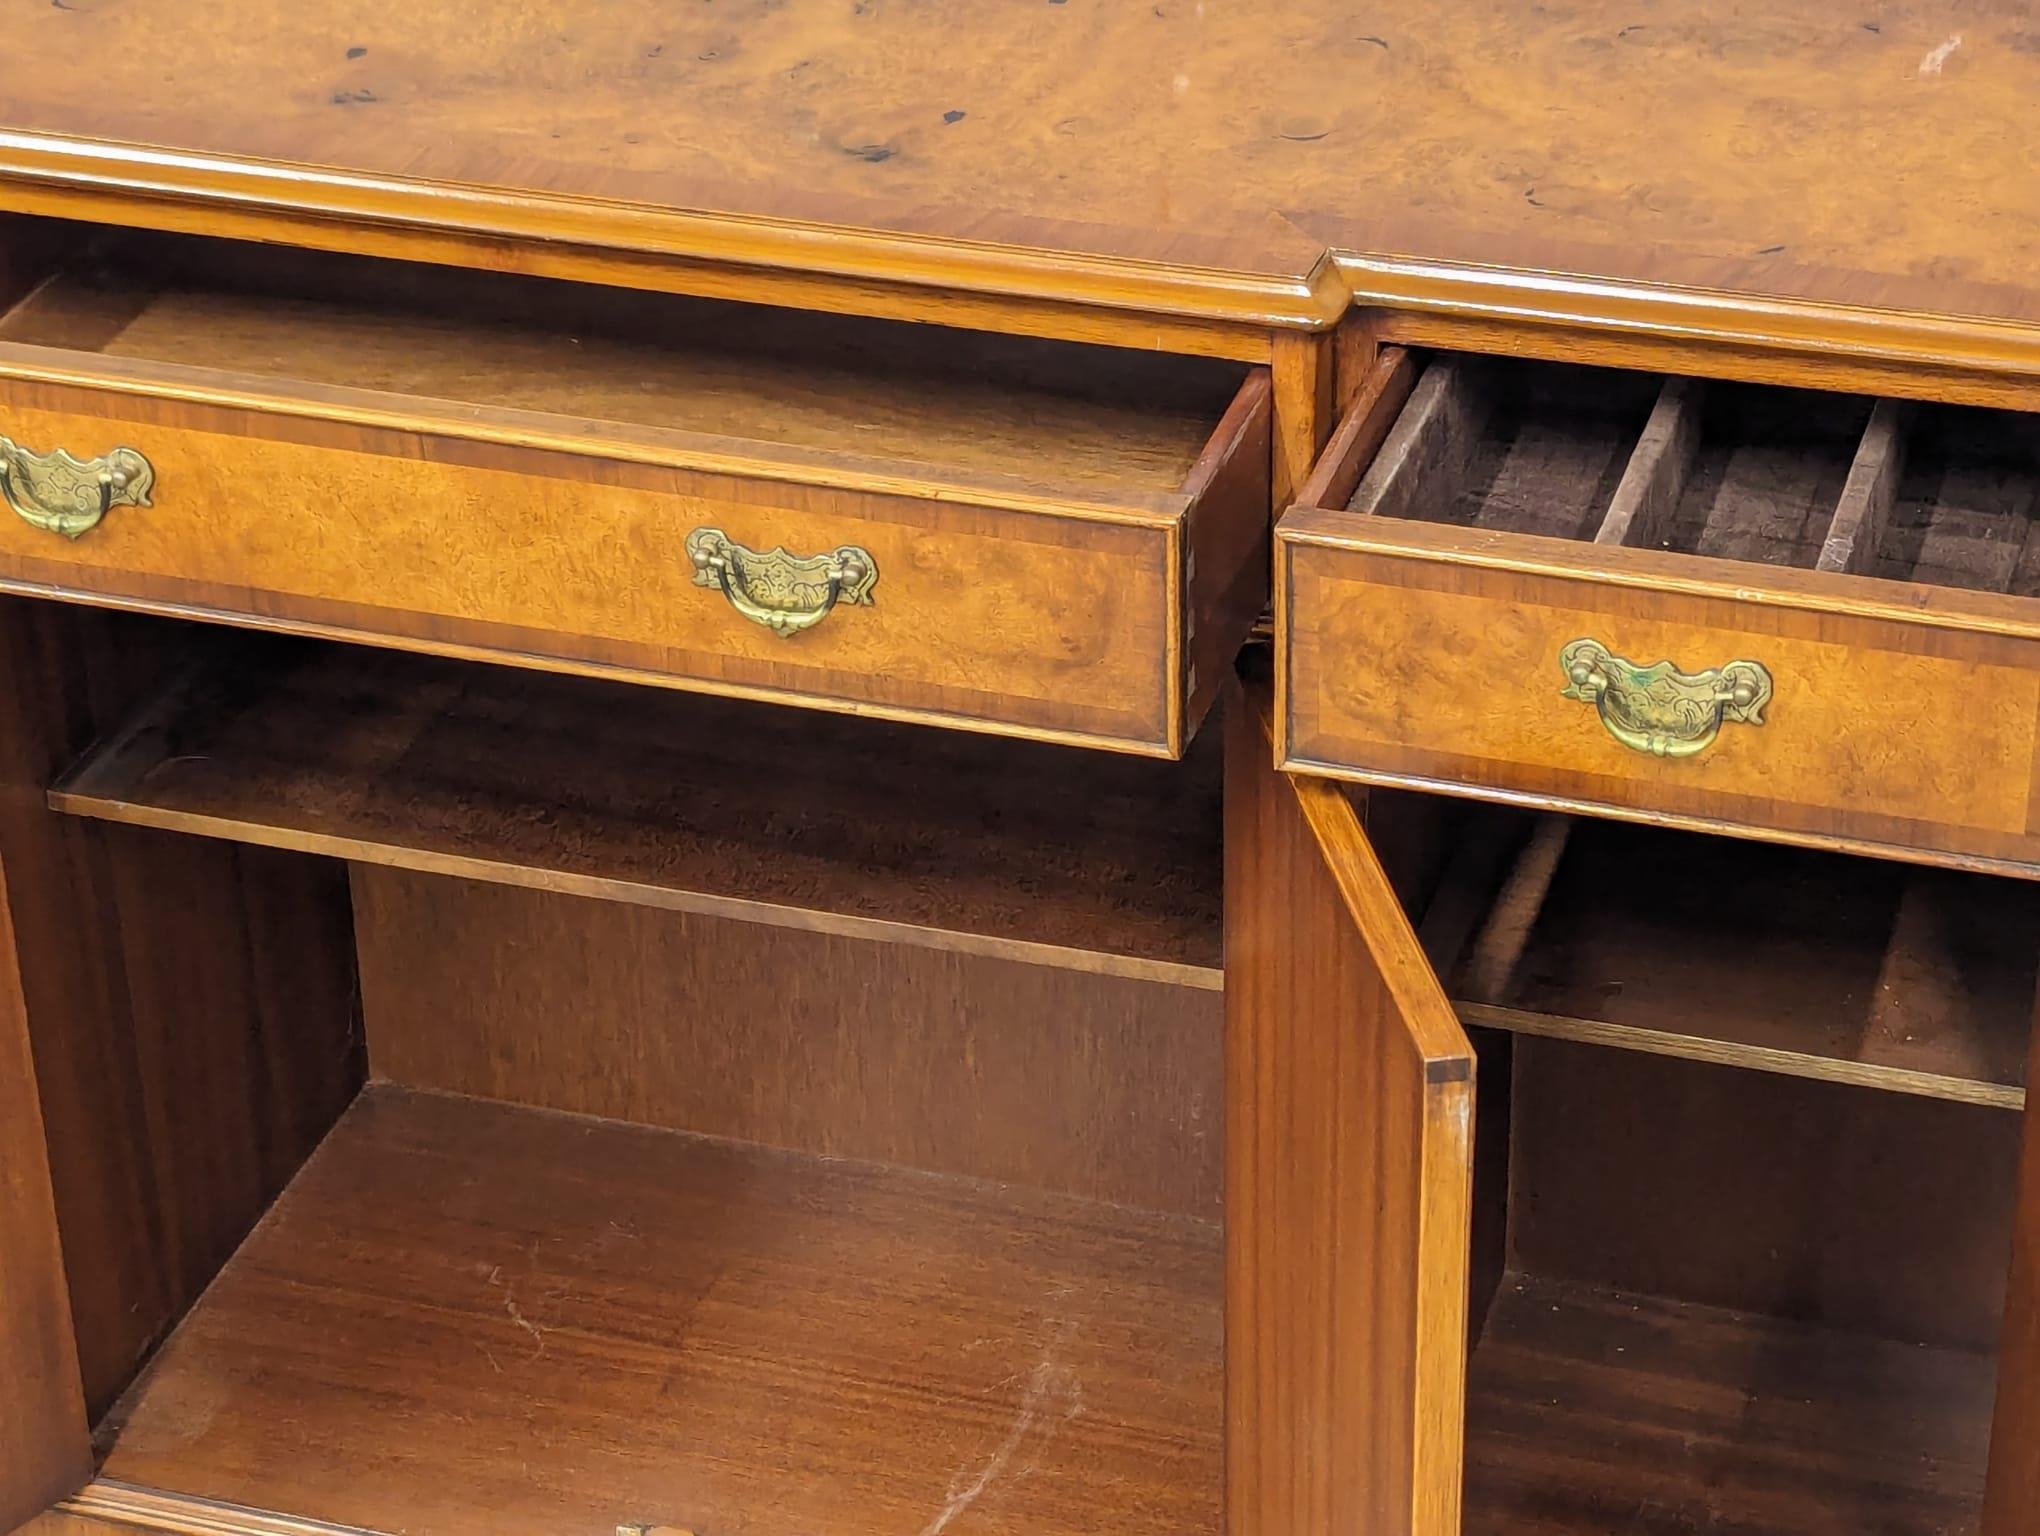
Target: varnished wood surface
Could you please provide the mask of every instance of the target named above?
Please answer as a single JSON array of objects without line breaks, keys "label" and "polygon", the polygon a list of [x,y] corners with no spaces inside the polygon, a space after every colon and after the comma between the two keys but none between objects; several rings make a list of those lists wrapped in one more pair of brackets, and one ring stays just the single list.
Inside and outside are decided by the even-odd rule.
[{"label": "varnished wood surface", "polygon": [[[1586,382],[1563,368],[1515,376],[1529,403],[1513,415],[1507,391],[1483,385],[1497,370],[1463,362],[1435,365],[1387,435],[1360,429],[1334,437],[1334,452],[1356,458],[1378,441],[1380,457],[1356,480],[1353,464],[1320,465],[1312,490],[1355,484],[1352,506],[1293,507],[1277,528],[1276,611],[1283,639],[1283,759],[1290,768],[1915,859],[2030,874],[2040,857],[2040,614],[2034,603],[2033,454],[2022,418],[1973,413],[1932,417],[1940,462],[1897,486],[1913,513],[1888,531],[1872,578],[1815,568],[1872,409],[1852,398],[1718,388],[1678,407],[1704,418],[1677,431],[1674,463],[1662,463],[1669,427],[1640,395],[1611,432],[1606,413],[1637,380],[1593,385],[1584,417],[1564,400]],[[1663,759],[1629,749],[1603,729],[1593,705],[1563,696],[1559,651],[1585,636],[1642,666],[1665,659],[1690,672],[1751,658],[1768,666],[1777,688],[1761,727],[1732,723],[1697,757]],[[1639,521],[1632,505],[1659,475],[1661,507]],[[1626,469],[1609,447],[1636,433]],[[1393,393],[1355,406],[1378,418]]]},{"label": "varnished wood surface", "polygon": [[[296,21],[235,2],[191,18],[159,0],[115,7],[45,7],[26,20],[1,81],[9,205],[305,239],[400,244],[406,231],[439,226],[445,256],[506,264],[585,248],[836,274],[854,280],[1282,324],[1323,323],[1354,290],[1366,301],[1461,313],[1591,317],[1599,323],[2030,370],[2036,358],[2036,170],[2003,137],[2031,99],[2036,66],[2031,17],[2022,6],[1909,3],[1868,16],[1795,0],[1751,17],[1686,0],[1642,14],[1613,0],[1576,0],[1536,12],[1401,1],[1361,17],[1325,0],[1304,6],[896,5],[817,9],[750,2],[652,18],[616,0],[582,11],[570,34],[524,0],[495,0],[429,26],[394,0],[351,0]],[[76,91],[49,59],[97,59],[93,91]]]},{"label": "varnished wood surface", "polygon": [[1234,1536],[1352,1530],[1459,1536],[1472,1161],[1473,1057],[1350,801],[1339,787],[1274,771],[1267,684],[1259,678],[1228,694],[1226,979],[1226,1340],[1227,1530]]},{"label": "varnished wood surface", "polygon": [[13,960],[14,927],[4,887],[0,892],[0,1039],[0,1530],[11,1530],[59,1496],[73,1491],[91,1472],[92,1455],[42,1115],[19,973]]},{"label": "varnished wood surface", "polygon": [[1995,1346],[2003,1313],[2018,1164],[2019,1116],[1994,1109],[1549,1039],[1516,1037],[1510,1185],[1512,1263],[1527,1273],[1741,1310],[1916,1344],[1978,1350]]},{"label": "varnished wood surface", "polygon": [[985,475],[1104,494],[1180,488],[1238,385],[1239,369],[1113,348],[1076,347],[770,308],[218,242],[126,236],[71,258],[0,322],[0,340],[142,362],[185,364],[228,373],[553,415],[579,422],[614,422],[915,464],[940,479]]},{"label": "varnished wood surface", "polygon": [[1466,1536],[1581,1536],[1585,1532],[1656,1536],[1963,1536],[1977,1531],[1994,1364],[1988,1354],[1924,1349],[1618,1291],[1596,1290],[1519,1275],[1506,1278],[1470,1366]]},{"label": "varnished wood surface", "polygon": [[290,854],[209,844],[145,829],[90,826],[48,811],[42,796],[58,769],[159,685],[191,637],[173,626],[10,599],[0,604],[0,667],[8,678],[0,740],[0,853],[31,1037],[87,1408],[96,1418],[216,1271],[352,1095],[361,1071],[345,883],[340,870]]},{"label": "varnished wood surface", "polygon": [[1215,741],[1184,764],[1158,764],[1032,743],[995,743],[976,737],[343,646],[237,639],[135,713],[52,791],[52,804],[74,814],[546,889],[1218,988],[1220,952],[1219,764]]},{"label": "varnished wood surface", "polygon": [[[2030,1106],[2023,1125],[2005,1316],[1999,1344],[2000,1363],[1992,1428],[1984,1526],[1986,1536],[2017,1532],[2040,1504],[2040,1110]],[[2036,999],[2035,1022],[2040,1029],[2040,999]]]},{"label": "varnished wood surface", "polygon": [[[219,1501],[196,1498],[97,1478],[27,1530],[26,1536],[193,1536],[382,1536],[372,1532]],[[665,1533],[669,1536],[685,1536],[689,1533]]]},{"label": "varnished wood surface", "polygon": [[[1445,976],[1466,1023],[2016,1109],[2026,1103],[2027,1049],[2040,960],[2040,885],[1585,819],[1546,818],[1528,840],[1512,873],[1490,893],[1470,892],[1462,899],[1486,906],[1486,916]],[[1476,822],[1468,836],[1490,835]]]},{"label": "varnished wood surface", "polygon": [[486,1536],[608,1536],[626,1522],[760,1536],[864,1536],[868,1531],[1181,1535],[1219,1528],[1220,1336],[1216,1227],[984,1185],[768,1153],[596,1122],[372,1088],[339,1127],[124,1403],[109,1431],[107,1477],[369,1529]]},{"label": "varnished wood surface", "polygon": [[1222,1004],[1215,991],[903,944],[362,867],[353,880],[363,1017],[372,1075],[397,1083],[689,1131],[831,1157],[859,1158],[1217,1219],[1221,1200]]},{"label": "varnished wood surface", "polygon": [[[145,454],[155,469],[153,507],[120,507],[75,543],[11,518],[0,529],[0,583],[19,590],[564,669],[628,674],[677,686],[1106,745],[1159,756],[1179,752],[1216,690],[1214,672],[1258,612],[1265,531],[1269,383],[1262,373],[1159,383],[1157,433],[1119,432],[1110,418],[1143,410],[1158,360],[1043,361],[1038,347],[962,338],[946,364],[929,336],[897,349],[852,325],[849,339],[784,318],[755,328],[773,366],[729,362],[751,328],[726,315],[703,382],[630,359],[670,321],[630,324],[631,303],[585,293],[559,328],[496,336],[487,314],[523,302],[487,292],[418,312],[434,289],[414,273],[368,279],[353,275],[280,285],[294,294],[409,287],[413,312],[363,351],[343,343],[349,322],[269,291],[239,308],[244,287],[231,271],[213,273],[238,360],[281,371],[249,373],[97,350],[142,323],[65,293],[28,318],[33,342],[0,342],[9,436],[90,456],[121,442]],[[819,554],[858,544],[879,572],[869,605],[843,604],[813,629],[788,639],[738,614],[722,592],[696,584],[685,540],[706,525],[753,550]],[[472,338],[483,359],[566,354],[559,385],[510,385],[509,394],[548,409],[499,404],[462,351]],[[790,397],[796,424],[783,442],[632,420],[693,399],[729,428],[768,432],[775,393]],[[1101,425],[1072,432],[1071,479],[1055,469],[1069,420],[1102,399]],[[171,306],[178,352],[199,348],[207,323]],[[322,380],[329,360],[338,375],[420,386],[423,395]],[[582,362],[575,318],[593,321],[593,363]],[[951,421],[922,448],[903,448],[934,417]]]}]

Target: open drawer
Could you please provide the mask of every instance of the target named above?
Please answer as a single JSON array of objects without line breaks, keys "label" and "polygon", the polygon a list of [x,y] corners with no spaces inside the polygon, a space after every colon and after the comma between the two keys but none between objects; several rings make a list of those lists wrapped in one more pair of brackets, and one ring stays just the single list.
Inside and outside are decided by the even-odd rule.
[{"label": "open drawer", "polygon": [[1529,363],[1387,352],[1277,535],[1278,753],[1296,770],[2025,873],[2040,865],[2040,534],[2040,422],[2031,417]]},{"label": "open drawer", "polygon": [[1159,754],[1179,753],[1265,597],[1269,386],[1239,367],[541,281],[185,240],[130,237],[62,266],[0,318],[0,421],[10,515],[0,522],[0,580],[8,588],[153,610]]}]

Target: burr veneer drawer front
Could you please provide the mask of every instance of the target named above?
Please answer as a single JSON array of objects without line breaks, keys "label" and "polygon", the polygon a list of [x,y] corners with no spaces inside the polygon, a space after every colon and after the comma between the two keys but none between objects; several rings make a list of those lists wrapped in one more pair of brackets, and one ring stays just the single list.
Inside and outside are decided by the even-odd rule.
[{"label": "burr veneer drawer front", "polygon": [[1234,367],[536,281],[420,271],[400,265],[157,240],[51,279],[0,320],[0,425],[10,514],[0,518],[0,578],[6,585],[386,643],[1153,753],[1180,752],[1266,595],[1268,424],[1267,378]]},{"label": "burr veneer drawer front", "polygon": [[2040,875],[2040,420],[2027,416],[1468,358],[1418,359],[1388,352],[1276,537],[1281,756],[1290,769]]}]

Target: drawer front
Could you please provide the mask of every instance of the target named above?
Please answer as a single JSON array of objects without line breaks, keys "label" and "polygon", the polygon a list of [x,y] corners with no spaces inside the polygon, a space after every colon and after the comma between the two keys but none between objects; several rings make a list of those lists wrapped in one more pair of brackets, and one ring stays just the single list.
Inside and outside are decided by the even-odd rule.
[{"label": "drawer front", "polygon": [[[0,515],[0,579],[116,601],[464,654],[637,675],[687,686],[1155,752],[1178,751],[1216,676],[1193,678],[1184,637],[1202,622],[1207,646],[1250,600],[1237,581],[1266,525],[1264,466],[1253,486],[1251,438],[1266,431],[1262,397],[1235,408],[1232,453],[1212,480],[1213,504],[1132,516],[1013,497],[1003,507],[932,495],[874,476],[839,485],[786,468],[661,463],[503,440],[198,401],[156,399],[53,382],[0,385],[0,432],[39,455],[61,448],[89,461],[119,446],[140,451],[154,475],[144,507],[125,491],[90,530],[70,538],[40,517]],[[64,481],[45,459],[15,468],[17,513],[35,476]]]},{"label": "drawer front", "polygon": [[[1523,562],[1473,559],[1480,536],[1402,524],[1403,550],[1355,547],[1339,514],[1309,509],[1284,519],[1278,562],[1285,765],[1309,771],[1983,866],[2040,865],[2040,795],[2036,795],[2036,740],[2040,740],[2040,641],[2001,628],[1936,622],[1933,614],[1763,602],[1735,596],[1732,577],[1710,593],[1705,560],[1652,589],[1646,551],[1600,551],[1604,564],[1634,555],[1639,583],[1537,572]],[[1685,679],[1646,670],[1669,660]],[[1759,674],[1729,670],[1731,663],[1756,663]]]}]

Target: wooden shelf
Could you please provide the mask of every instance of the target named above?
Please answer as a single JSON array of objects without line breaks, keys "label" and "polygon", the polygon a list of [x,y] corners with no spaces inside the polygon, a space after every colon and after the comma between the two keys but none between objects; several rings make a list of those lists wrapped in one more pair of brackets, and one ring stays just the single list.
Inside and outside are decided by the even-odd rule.
[{"label": "wooden shelf", "polygon": [[628,1126],[372,1086],[347,1115],[102,1427],[102,1483],[95,1495],[134,1502],[134,1488],[381,1532],[430,1531],[440,1536],[610,1536],[625,1523],[751,1536],[868,1536],[868,1532],[1156,1536],[1218,1531],[1221,1513],[1221,1253],[1217,1225],[961,1180],[781,1154]]},{"label": "wooden shelf", "polygon": [[1466,1536],[1569,1536],[1618,1531],[1630,1536],[1760,1533],[1766,1536],[1951,1536],[1977,1528],[1996,1371],[1988,1356],[1840,1334],[1730,1311],[1509,1275],[1491,1311],[1470,1368]]},{"label": "wooden shelf", "polygon": [[352,647],[292,642],[254,646],[243,640],[227,664],[188,675],[106,740],[49,793],[52,807],[73,814],[476,879],[1215,989],[1221,985],[1219,787],[1214,731],[1185,764],[1161,763]]},{"label": "wooden shelf", "polygon": [[2040,885],[1590,819],[1545,818],[1534,824],[1512,865],[1497,863],[1493,818],[1473,815],[1468,840],[1426,922],[1432,949],[1466,1023],[2004,1108],[2022,1108],[2034,999],[2040,988]]}]

